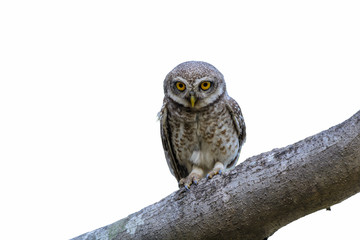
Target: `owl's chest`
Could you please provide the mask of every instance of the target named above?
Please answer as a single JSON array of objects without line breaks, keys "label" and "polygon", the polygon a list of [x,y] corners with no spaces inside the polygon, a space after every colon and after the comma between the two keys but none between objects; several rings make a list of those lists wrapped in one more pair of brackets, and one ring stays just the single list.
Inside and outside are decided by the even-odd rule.
[{"label": "owl's chest", "polygon": [[179,147],[180,146],[184,146],[185,148],[189,148],[189,150],[200,148],[203,141],[207,141],[214,137],[216,130],[224,124],[224,118],[221,116],[225,114],[221,112],[202,112],[182,114],[174,114],[170,115],[169,120],[171,130],[173,138],[176,143],[180,143]]},{"label": "owl's chest", "polygon": [[182,114],[171,114],[169,117],[169,125],[171,129],[172,137],[172,142],[178,159],[183,162],[211,167],[215,160],[222,160],[218,158],[230,158],[232,154],[228,154],[229,145],[232,141],[234,144],[237,139],[231,119],[230,115],[224,106],[224,108],[219,107],[215,109],[209,109],[212,111]]}]

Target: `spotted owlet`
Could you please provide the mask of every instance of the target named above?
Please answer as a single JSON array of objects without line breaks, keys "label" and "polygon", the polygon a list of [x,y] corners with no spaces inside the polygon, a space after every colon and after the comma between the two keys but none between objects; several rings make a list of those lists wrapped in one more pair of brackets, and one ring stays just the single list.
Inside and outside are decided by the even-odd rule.
[{"label": "spotted owlet", "polygon": [[238,160],[242,145],[245,141],[246,133],[245,125],[241,110],[237,102],[228,95],[226,90],[226,86],[223,75],[213,66],[204,62],[192,61],[182,63],[174,68],[166,77],[164,81],[164,99],[162,108],[159,114],[161,126],[161,136],[166,159],[171,172],[175,177],[179,183],[179,187],[185,186],[188,190],[193,183],[197,184],[199,180],[205,176],[210,179],[215,175],[220,173],[224,170],[233,167]]}]

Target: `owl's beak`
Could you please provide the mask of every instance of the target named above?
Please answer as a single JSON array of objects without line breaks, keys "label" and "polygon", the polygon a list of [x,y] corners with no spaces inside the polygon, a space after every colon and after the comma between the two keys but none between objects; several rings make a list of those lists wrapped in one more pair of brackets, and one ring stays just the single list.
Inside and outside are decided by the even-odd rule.
[{"label": "owl's beak", "polygon": [[192,108],[194,107],[196,100],[195,96],[193,95],[191,95],[190,100]]}]

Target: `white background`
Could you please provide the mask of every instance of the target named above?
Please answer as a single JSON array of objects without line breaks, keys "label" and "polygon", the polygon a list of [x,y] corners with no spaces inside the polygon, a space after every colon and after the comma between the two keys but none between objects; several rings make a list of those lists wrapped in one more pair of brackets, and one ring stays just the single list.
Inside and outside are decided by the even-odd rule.
[{"label": "white background", "polygon": [[[5,1],[0,1],[0,234],[0,239],[68,239],[111,223],[156,202],[177,190],[176,180],[169,172],[163,153],[156,116],[162,104],[163,92],[162,84],[166,74],[179,63],[189,60],[200,60],[210,62],[224,74],[229,94],[241,105],[247,126],[248,137],[239,161],[259,153],[290,144],[326,129],[347,119],[360,109],[359,83],[360,77],[360,3],[356,1],[325,1],[313,0],[291,1],[130,1]],[[323,210],[294,222],[275,233],[270,240],[297,239],[355,239],[359,237],[360,194],[334,206],[331,212]]]}]

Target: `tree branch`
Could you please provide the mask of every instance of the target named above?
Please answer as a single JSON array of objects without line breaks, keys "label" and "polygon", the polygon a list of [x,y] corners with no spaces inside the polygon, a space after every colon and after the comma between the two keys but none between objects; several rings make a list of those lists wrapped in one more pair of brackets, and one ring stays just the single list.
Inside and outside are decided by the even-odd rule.
[{"label": "tree branch", "polygon": [[293,221],[318,210],[323,209],[340,202],[360,191],[360,110],[348,120],[325,131],[283,148],[274,150],[249,158],[232,170],[210,180],[203,179],[198,186],[193,186],[188,192],[184,188],[175,192],[162,200],[112,224],[74,238],[73,240],[110,239],[227,239],[253,240],[266,238],[282,227]]}]

